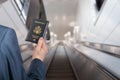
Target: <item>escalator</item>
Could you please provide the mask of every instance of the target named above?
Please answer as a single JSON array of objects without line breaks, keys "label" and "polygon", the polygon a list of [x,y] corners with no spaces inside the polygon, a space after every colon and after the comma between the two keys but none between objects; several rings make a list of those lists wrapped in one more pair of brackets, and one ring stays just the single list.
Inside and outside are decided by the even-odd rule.
[{"label": "escalator", "polygon": [[[45,65],[46,65],[47,71],[46,80],[76,80],[77,77],[77,80],[120,80],[119,75],[117,77],[115,72],[114,74],[107,69],[111,69],[109,68],[105,68],[103,65],[99,64],[99,60],[100,62],[102,58],[102,60],[105,59],[100,57],[105,57],[105,56],[104,54],[97,51],[82,47],[82,46],[78,48],[82,51],[82,52],[78,51],[78,50],[72,47],[68,46],[64,44],[64,47],[62,43],[60,43],[55,46],[50,48],[49,47],[49,52],[44,61]],[[28,71],[29,67],[30,64],[32,59],[30,57],[32,52],[28,51],[23,53],[25,53],[24,56],[22,52],[22,56],[24,63],[25,70]],[[119,61],[119,58],[117,58],[117,61]],[[84,51],[88,51],[83,53],[82,53]],[[96,55],[91,55],[91,54],[95,54]],[[105,65],[108,64],[110,63],[106,63]],[[74,68],[74,72],[73,74],[73,70]],[[115,59],[114,57],[113,61]],[[117,70],[118,72],[120,71],[118,70]],[[102,55],[104,55],[104,56],[101,56]],[[101,53],[99,54],[97,53]],[[106,60],[105,62],[107,62]],[[72,68],[71,66],[72,64]],[[90,54],[87,54],[88,53]],[[109,58],[109,55],[108,56]],[[92,56],[94,57],[91,57]]]},{"label": "escalator", "polygon": [[58,47],[52,61],[48,69],[47,74],[47,79],[45,80],[76,80],[75,76],[72,69],[70,64],[66,53],[64,49],[64,47],[61,43],[59,46],[58,44]]}]

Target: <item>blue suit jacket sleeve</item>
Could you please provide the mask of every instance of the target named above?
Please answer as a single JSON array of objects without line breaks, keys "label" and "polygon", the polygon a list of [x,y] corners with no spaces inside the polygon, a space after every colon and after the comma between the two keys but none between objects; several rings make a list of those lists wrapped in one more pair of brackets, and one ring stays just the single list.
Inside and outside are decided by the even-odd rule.
[{"label": "blue suit jacket sleeve", "polygon": [[23,64],[20,51],[17,39],[16,34],[14,30],[0,25],[0,35],[1,33],[0,42],[0,64],[1,62],[0,69],[0,80],[45,80],[45,76],[46,72],[45,66],[42,61],[38,60],[39,59],[34,59],[31,63],[30,68],[28,73],[27,75],[23,67]]},{"label": "blue suit jacket sleeve", "polygon": [[45,80],[46,74],[46,68],[42,61],[38,59],[34,59],[31,63],[28,74],[29,77],[34,80]]}]

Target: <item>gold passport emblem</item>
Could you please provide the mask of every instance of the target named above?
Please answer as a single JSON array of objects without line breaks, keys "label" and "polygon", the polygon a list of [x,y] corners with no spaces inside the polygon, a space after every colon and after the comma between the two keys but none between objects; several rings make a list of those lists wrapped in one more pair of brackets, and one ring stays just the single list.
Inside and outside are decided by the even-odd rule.
[{"label": "gold passport emblem", "polygon": [[40,26],[39,26],[35,27],[36,28],[32,31],[36,34],[40,34],[42,31],[40,30],[42,30]]}]

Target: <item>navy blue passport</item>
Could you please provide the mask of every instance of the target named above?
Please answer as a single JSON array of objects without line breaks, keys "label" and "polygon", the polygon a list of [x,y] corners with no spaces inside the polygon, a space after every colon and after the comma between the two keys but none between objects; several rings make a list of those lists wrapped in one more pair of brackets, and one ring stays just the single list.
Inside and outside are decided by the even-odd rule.
[{"label": "navy blue passport", "polygon": [[45,36],[48,26],[49,22],[45,20],[39,19],[34,19],[32,25],[26,38],[26,41],[33,42],[33,43],[37,43],[40,37],[46,38],[45,37]]}]

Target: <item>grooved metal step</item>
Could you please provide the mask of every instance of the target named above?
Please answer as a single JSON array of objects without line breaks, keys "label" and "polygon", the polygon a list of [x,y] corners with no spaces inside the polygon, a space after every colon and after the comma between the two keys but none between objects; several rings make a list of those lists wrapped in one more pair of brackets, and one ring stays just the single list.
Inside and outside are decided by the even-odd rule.
[{"label": "grooved metal step", "polygon": [[69,62],[66,54],[64,48],[64,46],[60,45],[59,45],[56,52],[54,57],[53,58],[52,64],[51,62],[49,69],[48,67],[47,75],[47,79],[45,80],[76,80],[72,70],[71,66]]}]

